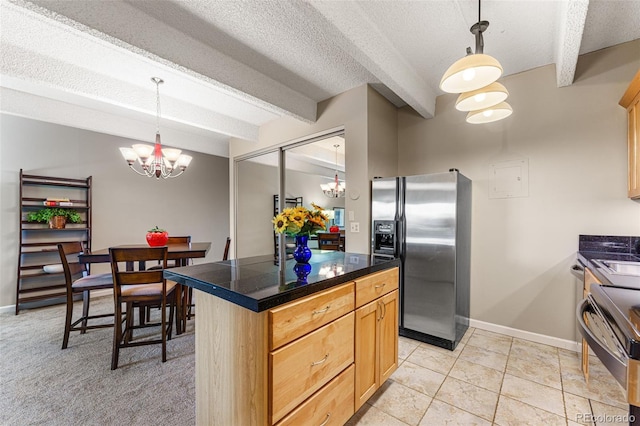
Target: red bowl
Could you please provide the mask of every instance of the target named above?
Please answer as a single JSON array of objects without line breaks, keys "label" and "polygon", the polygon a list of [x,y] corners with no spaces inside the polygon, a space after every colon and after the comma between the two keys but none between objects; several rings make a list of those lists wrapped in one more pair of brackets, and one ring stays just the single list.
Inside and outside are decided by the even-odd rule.
[{"label": "red bowl", "polygon": [[166,245],[169,237],[168,232],[148,232],[146,235],[146,239],[149,246],[154,247],[162,246]]}]

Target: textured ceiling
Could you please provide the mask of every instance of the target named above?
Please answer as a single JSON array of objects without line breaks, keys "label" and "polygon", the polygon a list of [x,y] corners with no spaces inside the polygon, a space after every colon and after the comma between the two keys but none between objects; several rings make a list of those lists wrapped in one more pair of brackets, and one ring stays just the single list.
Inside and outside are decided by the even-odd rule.
[{"label": "textured ceiling", "polygon": [[[163,142],[168,145],[218,155],[227,155],[230,136],[257,141],[259,126],[278,117],[287,116],[307,122],[315,121],[317,102],[364,84],[369,84],[398,106],[408,105],[428,119],[434,114],[439,81],[447,67],[465,54],[466,46],[476,47],[469,27],[478,20],[478,2],[474,0],[372,1],[273,1],[131,0],[127,1],[47,0],[0,0],[0,39],[1,47],[0,78],[1,112],[127,137],[151,141],[155,128],[155,87],[149,78],[159,76],[166,82],[161,88]],[[499,60],[508,75],[555,63],[558,87],[572,84],[578,55],[640,38],[640,0],[486,0],[482,2],[481,18],[491,23],[484,35],[485,51]]]}]

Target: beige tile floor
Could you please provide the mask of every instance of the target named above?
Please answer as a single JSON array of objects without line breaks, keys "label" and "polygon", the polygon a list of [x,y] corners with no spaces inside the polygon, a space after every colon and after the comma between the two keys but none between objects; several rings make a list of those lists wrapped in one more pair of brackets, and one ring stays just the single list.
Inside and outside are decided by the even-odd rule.
[{"label": "beige tile floor", "polygon": [[590,357],[590,381],[586,383],[581,372],[579,354],[574,352],[478,329],[470,328],[454,352],[402,337],[399,342],[399,366],[397,371],[349,421],[347,425],[421,426],[454,425],[569,425],[627,424],[615,421],[626,417],[627,409],[622,388],[615,382],[610,374],[594,356]]}]

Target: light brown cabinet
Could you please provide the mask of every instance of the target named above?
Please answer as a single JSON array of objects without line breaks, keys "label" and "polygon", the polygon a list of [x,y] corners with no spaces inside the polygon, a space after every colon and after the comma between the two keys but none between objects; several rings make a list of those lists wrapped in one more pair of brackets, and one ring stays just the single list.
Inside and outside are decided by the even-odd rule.
[{"label": "light brown cabinet", "polygon": [[355,410],[359,409],[391,375],[397,368],[398,352],[398,268],[368,276],[361,280],[356,281],[355,343]]},{"label": "light brown cabinet", "polygon": [[[363,398],[356,396],[358,387],[356,381],[359,374],[373,382],[374,391],[397,369],[398,341],[398,267],[360,278],[262,312],[254,312],[204,292],[198,292],[199,325],[196,331],[196,400],[197,424],[288,425],[307,424],[342,425],[355,413],[357,401],[365,401],[372,393]],[[372,309],[372,316],[358,317]]]},{"label": "light brown cabinet", "polygon": [[628,117],[628,194],[629,198],[636,199],[640,199],[640,69],[630,84],[619,103],[622,106],[627,109]]}]

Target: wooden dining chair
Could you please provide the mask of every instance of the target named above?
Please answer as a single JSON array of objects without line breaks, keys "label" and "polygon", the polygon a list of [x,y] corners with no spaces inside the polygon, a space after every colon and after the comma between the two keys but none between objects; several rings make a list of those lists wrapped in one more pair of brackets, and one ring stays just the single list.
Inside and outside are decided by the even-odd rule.
[{"label": "wooden dining chair", "polygon": [[[162,362],[166,362],[166,342],[171,339],[175,301],[175,290],[177,283],[163,279],[163,269],[151,269],[135,271],[127,271],[125,267],[121,267],[123,263],[158,260],[162,262],[162,266],[166,268],[167,260],[167,247],[122,248],[109,248],[114,286],[114,303],[116,319],[123,315],[122,304],[126,305],[124,325],[122,329],[122,321],[117,321],[114,332],[111,369],[115,370],[118,366],[119,352],[121,348],[155,344],[162,344]],[[161,306],[161,319],[159,323],[146,322],[135,325],[133,312],[136,307],[140,310],[150,306]],[[161,339],[133,341],[133,329],[161,326]],[[167,307],[169,307],[169,316],[167,321]]]},{"label": "wooden dining chair", "polygon": [[[73,331],[80,331],[80,334],[85,334],[87,330],[101,328],[112,327],[113,323],[88,324],[88,320],[94,320],[99,318],[112,317],[113,313],[89,316],[90,298],[90,292],[94,290],[113,289],[113,277],[110,273],[91,275],[87,275],[88,271],[86,265],[77,261],[77,255],[85,251],[81,242],[76,242],[58,243],[58,249],[65,278],[66,286],[66,308],[65,325],[63,338],[62,349],[66,349],[68,345],[70,332]],[[74,300],[78,294],[82,294],[83,308],[81,317],[75,321],[73,321]]]},{"label": "wooden dining chair", "polygon": [[318,238],[318,248],[321,250],[329,250],[340,251],[340,232],[336,233],[321,233],[317,234]]}]

